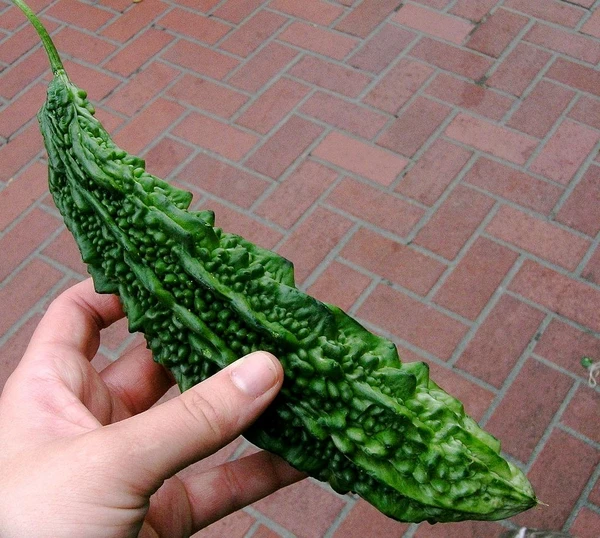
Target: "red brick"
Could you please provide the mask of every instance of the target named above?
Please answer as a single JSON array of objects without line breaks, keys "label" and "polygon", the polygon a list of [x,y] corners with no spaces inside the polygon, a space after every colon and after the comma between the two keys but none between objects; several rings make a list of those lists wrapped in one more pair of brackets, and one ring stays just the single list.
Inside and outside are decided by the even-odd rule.
[{"label": "red brick", "polygon": [[419,31],[456,44],[461,44],[474,27],[472,24],[460,18],[455,17],[413,4],[404,4],[392,19],[395,22]]},{"label": "red brick", "polygon": [[193,151],[190,147],[170,138],[162,138],[144,154],[144,159],[146,163],[146,170],[153,175],[163,178],[168,177],[173,171],[177,167],[190,156]]},{"label": "red brick", "polygon": [[169,7],[161,1],[155,1],[153,2],[142,2],[133,4],[127,11],[123,13],[101,31],[102,35],[111,39],[124,43],[130,39],[162,14]]},{"label": "red brick", "polygon": [[429,206],[434,204],[458,174],[471,157],[472,153],[443,139],[437,139],[421,156],[415,164],[404,177],[395,190],[402,195],[407,196]]},{"label": "red brick", "polygon": [[302,2],[297,2],[294,0],[274,0],[269,4],[269,8],[277,10],[292,16],[300,18],[319,25],[328,26],[336,20],[343,12],[342,8],[320,0],[306,0]]},{"label": "red brick", "polygon": [[467,43],[467,47],[497,59],[528,23],[529,19],[526,17],[500,8],[485,20],[473,33]]},{"label": "red brick", "polygon": [[385,516],[370,504],[360,498],[357,503],[351,509],[333,535],[333,538],[363,538],[367,536],[403,536],[409,525],[395,521]]},{"label": "red brick", "polygon": [[[562,404],[573,384],[573,380],[566,375],[530,357],[525,363],[512,383],[498,406],[485,426],[486,430],[502,440],[502,447],[504,451],[523,462],[528,461],[546,429]],[[516,436],[513,432],[520,432]]]},{"label": "red brick", "polygon": [[597,505],[598,506],[600,506],[600,480],[599,478],[596,482],[595,486],[593,487],[591,492],[590,492],[588,497],[589,501]]},{"label": "red brick", "polygon": [[423,210],[379,189],[371,187],[353,179],[345,178],[332,192],[325,201],[355,216],[399,236],[407,236],[424,214]]},{"label": "red brick", "polygon": [[[89,100],[93,103],[98,103],[111,93],[121,82],[118,78],[112,76],[100,71],[94,67],[90,67],[79,63],[68,61],[64,61],[66,71],[69,75],[70,80],[77,86],[87,91]],[[95,84],[89,84],[92,79]]]},{"label": "red brick", "polygon": [[530,300],[545,307],[558,314],[592,329],[598,331],[600,327],[600,291],[589,285],[556,272],[527,259],[510,284],[510,289]]},{"label": "red brick", "polygon": [[288,19],[281,15],[275,13],[264,11],[259,11],[239,27],[219,45],[221,49],[243,57],[247,57],[272,36],[286,23]]},{"label": "red brick", "polygon": [[128,330],[128,322],[126,318],[122,318],[102,331],[101,336],[101,345],[112,352],[116,352],[130,342],[134,338]]},{"label": "red brick", "polygon": [[415,38],[415,34],[404,29],[390,24],[385,24],[377,33],[367,40],[366,44],[359,49],[350,59],[348,63],[354,67],[374,73],[380,73],[394,61],[400,54]]},{"label": "red brick", "polygon": [[560,198],[563,192],[562,188],[529,175],[525,173],[484,157],[480,157],[466,175],[463,181],[476,186],[520,205],[534,210],[544,214],[549,214]]},{"label": "red brick", "polygon": [[[544,137],[555,123],[571,101],[575,94],[574,92],[563,87],[548,81],[542,79],[527,96],[517,110],[511,117],[507,125],[527,134],[540,138]],[[535,117],[535,121],[531,120]]]},{"label": "red brick", "polygon": [[0,239],[0,251],[3,252],[2,261],[0,268],[0,281],[7,277],[11,272],[33,252],[60,226],[61,222],[55,217],[39,209],[35,208],[8,232]]},{"label": "red brick", "polygon": [[15,324],[21,317],[26,315],[62,278],[63,274],[53,267],[37,259],[33,260],[18,272],[10,282],[0,289],[0,305],[10,305],[10,308],[4,308],[0,321],[0,334],[6,334],[9,328]]},{"label": "red brick", "polygon": [[341,263],[333,261],[325,270],[308,290],[309,294],[322,301],[339,307],[346,311],[350,309],[363,292],[364,292],[371,282],[369,277]]},{"label": "red brick", "polygon": [[[296,281],[301,284],[325,258],[351,228],[352,222],[344,217],[323,208],[318,208],[299,225],[278,250],[279,254],[292,261],[295,266]],[[327,229],[327,233],[322,232]]]},{"label": "red brick", "polygon": [[505,531],[504,527],[497,523],[484,521],[466,521],[458,523],[448,523],[432,525],[425,523],[420,524],[414,538],[500,538]]},{"label": "red brick", "polygon": [[139,154],[149,144],[153,142],[169,128],[184,112],[184,108],[176,103],[159,98],[139,113],[123,128],[114,136],[115,143],[119,145],[132,154]]},{"label": "red brick", "polygon": [[581,277],[595,284],[600,284],[600,249],[596,248],[596,249],[591,257],[588,261],[585,267],[581,273]]},{"label": "red brick", "polygon": [[[262,0],[228,0],[225,4],[221,5],[213,14],[215,16],[238,25],[240,23],[260,6],[264,3]],[[220,2],[217,0],[212,0],[215,5]]]},{"label": "red brick", "polygon": [[115,91],[105,102],[114,110],[128,116],[134,115],[173,81],[180,73],[180,71],[160,62],[153,62],[140,72],[136,73],[135,77]]},{"label": "red brick", "polygon": [[199,534],[198,538],[221,538],[226,536],[228,538],[244,538],[255,522],[254,518],[248,514],[242,511],[237,511],[219,520],[205,528]]},{"label": "red brick", "polygon": [[278,80],[256,99],[256,101],[241,114],[236,121],[237,124],[244,126],[261,134],[266,134],[282,120],[285,116],[291,112],[294,108],[309,92],[310,88],[298,82],[286,78],[282,78]]},{"label": "red brick", "polygon": [[503,205],[486,228],[486,232],[501,240],[565,268],[574,271],[590,246],[590,241],[572,233],[546,220],[540,219],[508,206]]},{"label": "red brick", "polygon": [[314,123],[293,115],[286,123],[275,132],[246,162],[247,167],[272,178],[277,179],[322,133],[323,128]]},{"label": "red brick", "polygon": [[459,48],[453,45],[444,43],[425,37],[423,37],[411,51],[410,54],[414,57],[443,69],[473,80],[479,80],[484,76],[493,63],[491,59],[479,55],[467,50]]},{"label": "red brick", "polygon": [[358,45],[358,40],[339,33],[304,22],[294,22],[278,35],[278,39],[301,48],[339,60],[343,60]]},{"label": "red brick", "polygon": [[67,0],[59,0],[54,3],[45,11],[45,15],[49,16],[67,23],[71,25],[86,29],[93,32],[97,30],[104,25],[115,16],[108,11],[95,6],[83,3],[73,3]]},{"label": "red brick", "polygon": [[[40,39],[32,24],[27,24],[17,31],[11,34],[0,42],[0,61],[9,64],[14,63],[32,49],[40,44]],[[57,26],[56,23],[41,16],[41,21],[51,35]],[[5,29],[9,29],[5,25],[5,21],[0,17],[0,28]],[[17,10],[23,19],[24,17],[20,10]]]},{"label": "red brick", "polygon": [[305,56],[290,69],[289,73],[308,82],[341,94],[350,97],[357,97],[361,92],[370,82],[371,78],[357,70],[340,65],[332,63],[322,59],[310,56]]},{"label": "red brick", "polygon": [[302,106],[299,112],[313,117],[328,124],[367,139],[371,139],[381,130],[388,120],[387,116],[383,115],[368,108],[358,105],[324,92],[316,91]]},{"label": "red brick", "polygon": [[18,177],[9,182],[5,188],[0,193],[0,232],[1,232],[40,198],[47,192],[47,167],[39,161],[34,161],[31,165],[26,168]]},{"label": "red brick", "polygon": [[258,143],[258,137],[209,117],[193,112],[174,128],[173,134],[180,136],[196,145],[217,153],[235,162],[241,159]]},{"label": "red brick", "polygon": [[577,33],[568,31],[541,23],[538,23],[525,35],[524,40],[538,45],[595,65],[600,59],[600,43],[592,39],[587,38]]},{"label": "red brick", "polygon": [[249,92],[254,93],[268,83],[272,78],[281,73],[284,68],[294,60],[299,53],[295,50],[282,44],[275,42],[268,44],[257,53],[248,61],[229,79],[229,83],[236,87]]},{"label": "red brick", "polygon": [[595,37],[600,37],[600,12],[597,10],[595,10],[581,28],[580,32],[591,35]]},{"label": "red brick", "polygon": [[391,114],[396,114],[399,110],[422,86],[427,81],[434,71],[432,68],[421,63],[409,60],[403,58],[389,71],[385,74],[381,81],[365,96],[364,102]]},{"label": "red brick", "polygon": [[506,0],[503,6],[517,10],[537,18],[568,27],[575,27],[587,11],[557,0]]},{"label": "red brick", "polygon": [[269,528],[264,525],[260,524],[260,525],[252,535],[253,538],[280,538],[284,535],[282,535]]},{"label": "red brick", "polygon": [[333,170],[313,161],[308,160],[304,162],[291,174],[283,180],[280,184],[256,209],[256,213],[285,228],[291,228],[297,221],[336,179],[338,174]]},{"label": "red brick", "polygon": [[103,39],[97,37],[77,30],[73,28],[66,27],[52,37],[57,48],[61,54],[69,55],[79,60],[95,64],[101,63],[107,57],[116,50],[116,46]]},{"label": "red brick", "polygon": [[336,25],[336,29],[354,35],[365,38],[391,13],[402,3],[398,0],[364,0],[353,9]]},{"label": "red brick", "polygon": [[378,139],[378,144],[398,153],[408,156],[413,156],[426,142],[447,118],[452,110],[447,106],[423,97],[418,97],[409,105],[395,121]]},{"label": "red brick", "polygon": [[30,125],[13,137],[6,143],[0,146],[0,180],[7,182],[22,168],[30,162],[40,151],[43,147],[43,141],[37,124],[31,123]]},{"label": "red brick", "polygon": [[454,14],[475,22],[480,22],[498,2],[495,0],[457,0],[456,4],[451,8],[450,12]]},{"label": "red brick", "polygon": [[3,346],[0,346],[0,355],[2,359],[0,362],[0,394],[2,391],[6,381],[13,372],[19,363],[27,347],[35,329],[41,318],[41,314],[35,314],[30,318],[7,340]]},{"label": "red brick", "polygon": [[391,184],[409,161],[382,149],[337,132],[332,132],[311,152],[315,156],[386,186]]},{"label": "red brick", "polygon": [[453,191],[441,205],[433,216],[417,235],[415,239],[415,244],[422,246],[450,260],[454,259],[467,241],[474,233],[493,206],[494,201],[485,195],[459,185]]},{"label": "red brick", "polygon": [[[467,414],[478,421],[480,421],[495,398],[496,394],[474,382],[466,379],[460,371],[452,367],[432,362],[428,362],[430,373],[430,378],[444,390],[449,394],[463,403],[464,408]],[[405,357],[404,353],[401,353],[401,358]]]},{"label": "red brick", "polygon": [[485,238],[478,238],[461,260],[434,296],[434,302],[468,319],[475,320],[487,303],[518,258],[518,254],[507,248]]},{"label": "red brick", "polygon": [[582,507],[579,511],[574,521],[569,530],[572,535],[581,538],[596,538],[598,529],[600,528],[600,514],[597,513],[586,507]]},{"label": "red brick", "polygon": [[534,350],[536,354],[579,376],[584,380],[589,375],[580,362],[583,356],[600,357],[600,340],[592,335],[557,319],[553,319],[542,335]]},{"label": "red brick", "polygon": [[269,249],[273,249],[277,243],[282,239],[282,234],[257,220],[231,208],[232,207],[223,205],[211,199],[209,202],[202,205],[199,209],[206,209],[213,210],[216,215],[216,225],[224,230],[224,231],[242,236],[246,239],[262,247]]},{"label": "red brick", "polygon": [[483,86],[467,82],[446,73],[440,73],[426,89],[425,93],[464,109],[469,110],[495,120],[500,120],[510,108],[514,100],[510,98]]},{"label": "red brick", "polygon": [[29,121],[35,117],[41,105],[45,101],[46,95],[46,87],[41,84],[35,84],[18,97],[12,100],[4,107],[0,111],[0,137],[8,138]]},{"label": "red brick", "polygon": [[11,99],[29,85],[49,70],[48,60],[45,51],[38,49],[29,54],[3,71],[0,80],[0,97],[7,99]]},{"label": "red brick", "polygon": [[484,320],[474,337],[469,343],[457,362],[455,366],[500,389],[504,382],[538,329],[545,316],[543,312],[532,307],[508,295],[502,295],[498,302]]},{"label": "red brick", "polygon": [[600,443],[600,430],[598,429],[597,418],[600,413],[600,393],[590,389],[588,386],[580,386],[563,414],[561,418],[561,422],[570,428],[584,435],[597,443]]},{"label": "red brick", "polygon": [[512,520],[519,525],[525,525],[532,528],[559,529],[564,525],[589,479],[596,467],[600,462],[600,453],[591,446],[556,428],[546,442],[542,451],[536,459],[528,475],[536,494],[545,504],[516,517]]},{"label": "red brick", "polygon": [[205,43],[214,44],[222,38],[231,30],[230,26],[204,15],[196,14],[189,11],[176,7],[167,13],[158,20],[157,25],[164,27],[180,35],[184,35]]},{"label": "red brick", "polygon": [[352,238],[342,251],[341,256],[380,276],[422,296],[427,294],[443,273],[446,268],[442,263],[398,242],[388,239],[372,231],[361,228]]},{"label": "red brick", "polygon": [[486,82],[489,86],[503,90],[513,95],[521,96],[525,90],[552,57],[551,53],[521,42],[516,46]]},{"label": "red brick", "polygon": [[167,95],[174,98],[180,104],[189,104],[197,108],[211,113],[224,118],[229,118],[243,106],[248,99],[245,95],[230,88],[193,75],[185,75],[168,90]]},{"label": "red brick", "polygon": [[569,117],[598,129],[600,129],[600,100],[591,97],[586,95],[581,95],[574,106],[570,111],[568,115]]},{"label": "red brick", "polygon": [[258,178],[248,173],[200,152],[183,170],[177,174],[178,179],[186,182],[241,207],[249,208],[269,185],[267,181]]},{"label": "red brick", "polygon": [[151,58],[167,47],[167,45],[175,38],[163,30],[158,30],[154,28],[148,28],[142,33],[136,36],[129,41],[113,56],[102,66],[124,77],[129,77],[135,72]]},{"label": "red brick", "polygon": [[[295,535],[305,538],[321,538],[337,517],[345,505],[343,500],[310,481],[304,480],[293,485],[278,491],[253,505],[259,511]],[[311,514],[311,518],[307,518],[306,514]]]},{"label": "red brick", "polygon": [[422,303],[385,285],[379,285],[369,296],[357,312],[359,317],[377,325],[419,348],[445,360],[449,359],[456,347],[468,330],[467,326],[430,306]]},{"label": "red brick", "polygon": [[65,229],[47,246],[43,249],[42,254],[52,259],[78,274],[84,277],[89,276],[87,272],[87,266],[82,261],[80,252],[74,239],[71,233]]},{"label": "red brick", "polygon": [[531,165],[530,170],[565,185],[569,183],[577,171],[592,151],[600,138],[600,134],[596,131],[569,120],[564,120]]},{"label": "red brick", "polygon": [[528,136],[476,117],[460,113],[452,121],[445,130],[445,135],[456,140],[496,156],[518,164],[524,164],[532,154],[540,141]]},{"label": "red brick", "polygon": [[555,60],[545,76],[582,91],[591,93],[600,97],[600,73],[591,67],[585,66],[560,57]]},{"label": "red brick", "polygon": [[239,64],[238,60],[215,51],[201,45],[184,40],[180,40],[171,47],[163,54],[163,58],[176,64],[194,71],[199,74],[220,80],[224,78]]}]

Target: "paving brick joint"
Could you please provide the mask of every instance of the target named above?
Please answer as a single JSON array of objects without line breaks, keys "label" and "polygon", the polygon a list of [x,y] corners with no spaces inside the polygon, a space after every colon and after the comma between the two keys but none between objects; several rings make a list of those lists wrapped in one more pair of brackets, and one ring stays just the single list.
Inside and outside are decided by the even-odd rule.
[{"label": "paving brick joint", "polygon": [[[589,388],[581,357],[600,357],[600,0],[200,0],[30,0],[57,43],[73,82],[87,89],[100,119],[122,148],[145,157],[149,171],[193,192],[195,208],[213,208],[219,225],[293,260],[299,285],[321,299],[341,306],[371,329],[394,340],[404,361],[427,360],[436,381],[463,401],[468,412],[502,441],[505,455],[526,471],[545,506],[503,522],[415,526],[391,521],[354,496],[340,496],[311,479],[281,491],[197,533],[203,537],[491,537],[521,526],[567,531],[580,538],[597,538],[600,520],[600,388]],[[0,2],[0,389],[18,361],[37,322],[53,297],[87,275],[75,247],[47,193],[45,152],[35,118],[49,80],[48,63],[32,30],[9,0]],[[135,339],[121,322],[104,333],[97,367],[117,358]],[[210,459],[216,462],[238,457],[250,447],[240,439]]]}]

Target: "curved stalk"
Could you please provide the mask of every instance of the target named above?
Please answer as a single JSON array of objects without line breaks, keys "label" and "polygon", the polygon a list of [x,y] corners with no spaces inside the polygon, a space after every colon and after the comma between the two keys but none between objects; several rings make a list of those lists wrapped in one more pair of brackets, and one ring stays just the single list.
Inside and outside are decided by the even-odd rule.
[{"label": "curved stalk", "polygon": [[36,30],[40,38],[48,56],[52,71],[54,75],[65,72],[63,65],[57,50],[49,34],[31,8],[22,0],[11,0],[22,11],[32,24]]}]

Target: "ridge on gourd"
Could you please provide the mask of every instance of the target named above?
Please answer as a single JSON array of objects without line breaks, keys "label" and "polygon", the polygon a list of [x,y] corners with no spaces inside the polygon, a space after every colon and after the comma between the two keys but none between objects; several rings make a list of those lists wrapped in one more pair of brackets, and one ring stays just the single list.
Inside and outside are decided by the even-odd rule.
[{"label": "ridge on gourd", "polygon": [[501,457],[499,442],[467,416],[461,403],[432,382],[425,363],[401,363],[393,343],[370,332],[337,307],[320,302],[296,288],[292,264],[280,256],[215,227],[212,211],[189,211],[192,195],[146,172],[144,161],[118,148],[97,119],[84,91],[71,84],[51,39],[33,12],[20,0],[12,0],[34,24],[47,51],[54,76],[48,87],[47,99],[38,116],[49,159],[49,189],[68,229],[72,232],[98,292],[119,294],[132,331],[142,331],[155,359],[170,370],[184,391],[250,351],[267,350],[277,355],[285,370],[285,381],[279,396],[244,436],[258,446],[278,454],[294,466],[331,485],[338,493],[355,492],[393,519],[409,522],[505,519],[538,503],[529,482],[519,469]]}]

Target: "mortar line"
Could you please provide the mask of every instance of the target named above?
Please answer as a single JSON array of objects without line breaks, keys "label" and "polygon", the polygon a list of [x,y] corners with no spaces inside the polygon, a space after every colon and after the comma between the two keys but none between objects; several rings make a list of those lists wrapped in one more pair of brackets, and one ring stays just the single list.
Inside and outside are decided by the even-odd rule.
[{"label": "mortar line", "polygon": [[578,388],[578,383],[574,382],[568,391],[566,396],[560,404],[557,410],[543,432],[531,453],[525,467],[527,475],[530,472],[536,460],[547,444],[547,442],[556,428],[560,423],[561,417],[571,401]]},{"label": "mortar line", "polygon": [[[502,386],[481,419],[480,423],[483,427],[485,425],[504,399],[508,391],[519,374],[534,348],[537,343],[536,339],[532,337],[509,373],[504,380]],[[546,316],[538,328],[536,334],[543,334],[547,327],[550,320],[549,316]]]},{"label": "mortar line", "polygon": [[596,506],[589,500],[589,496],[597,480],[600,480],[600,466],[597,466],[595,470],[591,475],[565,522],[562,529],[570,529],[583,507],[586,507],[600,516],[600,507]]},{"label": "mortar line", "polygon": [[281,538],[298,538],[297,536],[284,527],[278,523],[274,521],[255,508],[251,505],[241,509],[246,513],[262,524],[266,527],[280,534]]}]

